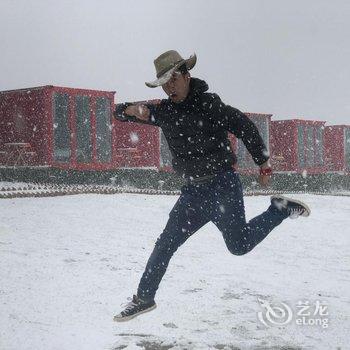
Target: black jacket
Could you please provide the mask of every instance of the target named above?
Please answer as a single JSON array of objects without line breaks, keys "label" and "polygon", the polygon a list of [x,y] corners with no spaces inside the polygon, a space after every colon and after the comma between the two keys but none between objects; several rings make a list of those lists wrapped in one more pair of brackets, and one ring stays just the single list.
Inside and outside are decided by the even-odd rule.
[{"label": "black jacket", "polygon": [[269,159],[268,154],[263,141],[255,125],[247,116],[237,109],[223,103],[217,94],[207,92],[208,86],[205,81],[195,78],[191,78],[190,85],[190,91],[186,99],[180,103],[174,103],[169,99],[162,99],[159,105],[146,104],[151,112],[149,121],[141,121],[135,117],[123,115],[124,109],[132,103],[118,104],[114,114],[117,119],[123,121],[130,121],[159,126],[162,130],[168,143],[173,159],[172,164],[175,171],[183,177],[198,177],[218,173],[230,169],[236,161],[236,157],[232,150],[228,136],[228,132],[233,133],[236,137],[241,138],[256,164],[260,165]]}]

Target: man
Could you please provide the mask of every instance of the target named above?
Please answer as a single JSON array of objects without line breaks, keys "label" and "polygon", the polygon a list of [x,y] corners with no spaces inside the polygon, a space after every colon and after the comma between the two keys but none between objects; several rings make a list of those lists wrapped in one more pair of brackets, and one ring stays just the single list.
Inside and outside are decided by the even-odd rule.
[{"label": "man", "polygon": [[228,132],[233,133],[236,137],[241,138],[256,164],[260,166],[259,182],[262,186],[268,184],[272,171],[270,166],[268,152],[256,127],[242,112],[222,102],[218,95],[207,92],[208,86],[203,80],[191,78],[189,72],[196,64],[196,54],[184,60],[178,52],[171,50],[162,54],[154,60],[157,76],[156,81],[145,83],[149,87],[161,86],[168,97],[158,105],[135,105],[128,103],[120,105],[116,108],[115,115],[118,120],[139,122],[161,127],[166,138],[173,158],[172,164],[175,172],[186,179],[187,183],[181,189],[181,195],[171,212],[165,228],[156,243],[139,284],[137,293],[121,313],[114,317],[114,321],[126,321],[142,313],[150,311],[156,307],[154,297],[173,254],[188,238],[209,221],[213,222],[221,232],[228,249],[233,255],[242,255],[248,253],[270,233],[272,229],[288,217],[308,216],[311,210],[302,202],[279,196],[271,196],[271,204],[267,210],[246,223],[242,187],[239,177],[232,167],[236,161],[228,137]]}]

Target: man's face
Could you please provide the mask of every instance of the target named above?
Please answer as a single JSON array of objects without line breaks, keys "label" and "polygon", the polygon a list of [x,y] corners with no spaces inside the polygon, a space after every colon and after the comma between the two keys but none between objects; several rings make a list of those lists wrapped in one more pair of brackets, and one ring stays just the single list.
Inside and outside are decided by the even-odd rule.
[{"label": "man's face", "polygon": [[183,101],[187,97],[189,90],[190,76],[188,72],[184,75],[180,72],[179,71],[175,71],[172,76],[172,77],[166,84],[162,85],[162,87],[166,94],[168,95],[172,102],[179,103]]}]

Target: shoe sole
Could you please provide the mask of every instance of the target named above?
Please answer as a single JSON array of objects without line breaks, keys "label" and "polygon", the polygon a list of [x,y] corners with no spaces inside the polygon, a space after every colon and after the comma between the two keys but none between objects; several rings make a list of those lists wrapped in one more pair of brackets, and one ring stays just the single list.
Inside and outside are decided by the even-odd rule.
[{"label": "shoe sole", "polygon": [[306,211],[302,214],[299,216],[307,217],[311,214],[311,210],[304,202],[287,197],[280,195],[275,195],[270,197],[271,200],[275,198],[278,199],[287,200],[291,202],[293,202],[300,205],[304,207]]},{"label": "shoe sole", "polygon": [[132,315],[119,318],[117,318],[116,316],[112,319],[116,322],[125,322],[130,320],[144,313],[154,310],[157,306],[156,304],[151,307],[142,311],[139,312],[139,313]]}]

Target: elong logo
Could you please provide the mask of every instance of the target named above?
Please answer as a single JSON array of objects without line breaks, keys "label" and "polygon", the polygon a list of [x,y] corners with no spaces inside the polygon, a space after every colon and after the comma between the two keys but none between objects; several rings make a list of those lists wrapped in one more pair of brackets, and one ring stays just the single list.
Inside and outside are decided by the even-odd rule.
[{"label": "elong logo", "polygon": [[[316,300],[314,304],[311,304],[309,300],[304,301],[300,300],[295,307],[299,310],[294,314],[296,315],[295,320],[296,325],[302,326],[320,326],[323,328],[328,328],[329,324],[329,319],[324,316],[329,316],[328,310],[328,306],[323,302]],[[267,327],[279,325],[286,325],[292,321],[293,317],[293,312],[291,307],[287,303],[281,302],[276,305],[272,305],[269,301],[258,298],[258,301],[263,309],[264,310],[258,312],[258,320]]]}]

